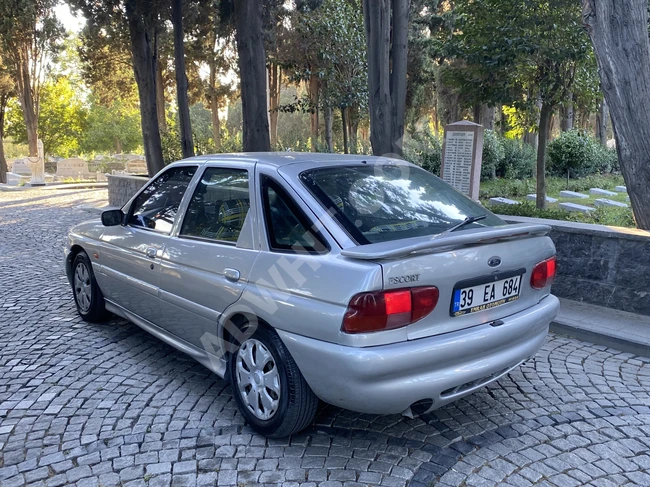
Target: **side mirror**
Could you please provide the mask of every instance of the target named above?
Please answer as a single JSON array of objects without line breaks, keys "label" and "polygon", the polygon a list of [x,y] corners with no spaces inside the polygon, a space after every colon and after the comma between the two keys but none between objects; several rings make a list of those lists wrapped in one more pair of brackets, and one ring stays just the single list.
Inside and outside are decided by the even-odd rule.
[{"label": "side mirror", "polygon": [[105,226],[114,226],[123,224],[124,215],[121,209],[112,209],[114,210],[109,210],[102,212],[101,217],[102,224]]}]

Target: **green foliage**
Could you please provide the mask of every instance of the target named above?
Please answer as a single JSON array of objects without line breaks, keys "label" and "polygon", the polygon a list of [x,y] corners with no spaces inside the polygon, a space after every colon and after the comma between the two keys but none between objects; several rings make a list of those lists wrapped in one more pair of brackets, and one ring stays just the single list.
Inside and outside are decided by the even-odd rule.
[{"label": "green foliage", "polygon": [[482,155],[481,178],[486,179],[496,176],[497,169],[504,157],[504,147],[501,139],[493,130],[484,130],[484,141]]},{"label": "green foliage", "polygon": [[405,137],[404,148],[404,156],[406,160],[417,165],[434,174],[439,176],[440,172],[442,155],[442,137],[437,136],[427,129],[426,131],[418,133],[411,137]]},{"label": "green foliage", "polygon": [[92,100],[88,116],[82,144],[83,152],[126,153],[135,152],[143,146],[139,108],[116,99],[107,107]]},{"label": "green foliage", "polygon": [[497,168],[497,176],[513,179],[525,179],[534,176],[536,165],[536,154],[533,148],[529,145],[524,143],[520,140],[504,138],[501,140],[504,151],[503,158],[500,162]]},{"label": "green foliage", "polygon": [[559,208],[538,209],[533,202],[524,202],[518,205],[498,205],[490,208],[495,214],[505,215],[509,215],[570,221],[622,227],[636,227],[631,209],[625,208],[596,207],[590,214],[584,214],[577,212],[568,212]]},{"label": "green foliage", "polygon": [[618,167],[616,152],[604,147],[590,135],[582,130],[574,129],[563,133],[549,144],[547,154],[549,172],[554,175],[568,175],[574,178],[580,178],[594,172],[610,172]]},{"label": "green foliage", "polygon": [[[80,150],[80,143],[86,127],[87,112],[78,95],[79,87],[74,85],[67,77],[61,76],[44,84],[41,90],[39,115],[38,120],[39,137],[43,142],[45,153],[64,157],[78,154]],[[20,143],[27,143],[27,134],[21,110],[16,102],[12,105],[8,119],[9,124],[7,133]]]}]

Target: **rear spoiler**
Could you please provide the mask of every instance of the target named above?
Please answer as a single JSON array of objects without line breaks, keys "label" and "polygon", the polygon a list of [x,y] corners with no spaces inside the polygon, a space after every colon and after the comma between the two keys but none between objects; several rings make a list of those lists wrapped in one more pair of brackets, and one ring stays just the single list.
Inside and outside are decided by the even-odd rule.
[{"label": "rear spoiler", "polygon": [[420,237],[402,240],[396,240],[359,246],[342,250],[341,254],[352,259],[367,260],[374,260],[391,259],[415,253],[431,253],[447,251],[468,246],[483,245],[502,241],[523,239],[548,235],[552,228],[548,225],[523,223],[517,224],[458,231],[446,234],[442,234],[431,237]]}]

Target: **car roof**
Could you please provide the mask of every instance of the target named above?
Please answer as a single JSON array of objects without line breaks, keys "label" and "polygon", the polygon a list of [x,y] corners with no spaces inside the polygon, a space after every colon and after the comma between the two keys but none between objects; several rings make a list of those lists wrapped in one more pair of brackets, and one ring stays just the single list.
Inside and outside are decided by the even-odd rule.
[{"label": "car roof", "polygon": [[218,162],[233,162],[237,161],[246,162],[255,162],[274,167],[279,167],[299,163],[314,163],[315,165],[330,164],[340,164],[360,163],[364,161],[367,163],[388,162],[389,158],[366,155],[358,155],[304,152],[249,152],[245,153],[231,153],[203,155],[177,161],[179,163],[185,163],[190,162],[204,164]]}]

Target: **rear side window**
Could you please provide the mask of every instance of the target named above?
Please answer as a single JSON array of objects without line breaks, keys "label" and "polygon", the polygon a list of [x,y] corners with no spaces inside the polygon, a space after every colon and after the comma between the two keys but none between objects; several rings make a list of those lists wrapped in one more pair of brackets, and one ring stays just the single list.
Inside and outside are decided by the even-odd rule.
[{"label": "rear side window", "polygon": [[269,245],[272,250],[294,252],[323,253],[329,250],[325,241],[308,219],[291,198],[282,188],[279,184],[268,177],[262,176],[262,195]]},{"label": "rear side window", "polygon": [[195,173],[197,166],[182,166],[168,169],[144,189],[134,201],[128,223],[132,226],[145,228],[168,234],[171,231],[179,206],[187,188]]},{"label": "rear side window", "polygon": [[370,164],[350,166],[326,167],[306,171],[300,174],[300,180],[359,245],[406,238],[439,234],[471,216],[487,215],[484,220],[467,225],[463,229],[502,225],[503,221],[477,203],[466,197],[430,173],[420,168],[404,164]]},{"label": "rear side window", "polygon": [[250,207],[250,201],[248,171],[240,169],[209,167],[205,171],[192,197],[179,236],[200,238],[232,243],[237,242]]}]

